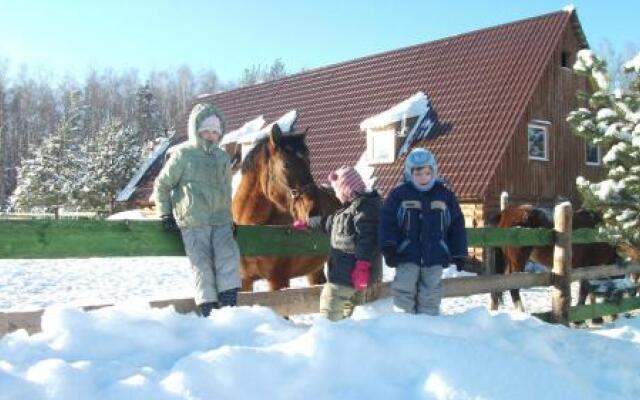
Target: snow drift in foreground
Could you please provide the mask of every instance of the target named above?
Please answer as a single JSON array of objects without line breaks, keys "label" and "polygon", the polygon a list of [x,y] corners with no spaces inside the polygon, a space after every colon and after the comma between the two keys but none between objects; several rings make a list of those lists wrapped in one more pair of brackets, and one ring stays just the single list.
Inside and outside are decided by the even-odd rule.
[{"label": "snow drift in foreground", "polygon": [[357,308],[354,319],[333,323],[320,319],[309,320],[310,324],[285,320],[263,306],[216,310],[209,319],[175,313],[171,308],[151,309],[138,303],[85,312],[72,308],[50,307],[43,316],[43,332],[29,337],[22,330],[0,339],[0,399],[11,399],[309,399],[640,399],[640,319],[624,320],[612,328],[596,333],[549,325],[522,314],[492,314],[479,307],[458,315],[434,317],[393,314],[388,300]]}]

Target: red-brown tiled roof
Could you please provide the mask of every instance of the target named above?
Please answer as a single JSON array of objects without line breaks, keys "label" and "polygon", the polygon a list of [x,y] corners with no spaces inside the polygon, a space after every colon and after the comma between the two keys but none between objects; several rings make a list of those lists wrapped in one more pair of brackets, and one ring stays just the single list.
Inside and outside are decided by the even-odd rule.
[{"label": "red-brown tiled roof", "polygon": [[[574,29],[580,29],[576,17],[569,12],[561,11],[355,60],[297,74],[278,80],[217,94],[198,101],[211,101],[226,114],[228,130],[234,129],[262,114],[267,121],[273,121],[289,110],[297,109],[299,117],[296,127],[300,130],[310,128],[307,140],[310,149],[313,174],[319,183],[325,182],[329,172],[344,164],[355,164],[365,149],[365,134],[359,131],[359,124],[363,119],[383,111],[421,90],[429,97],[438,116],[440,135],[421,144],[436,153],[440,171],[461,199],[482,199],[497,165],[534,90],[563,32],[571,23]],[[377,187],[385,193],[401,180],[401,159],[394,164],[376,166]]]}]

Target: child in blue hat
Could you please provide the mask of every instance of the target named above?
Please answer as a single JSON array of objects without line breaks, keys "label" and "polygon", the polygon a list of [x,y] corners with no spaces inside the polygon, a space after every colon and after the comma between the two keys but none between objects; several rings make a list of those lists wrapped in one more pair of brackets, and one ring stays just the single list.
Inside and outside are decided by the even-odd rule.
[{"label": "child in blue hat", "polygon": [[396,268],[396,274],[391,287],[395,306],[404,312],[434,315],[439,315],[442,292],[441,276],[443,268],[454,262],[460,271],[467,256],[467,241],[464,220],[459,203],[455,195],[438,177],[437,161],[432,153],[422,148],[416,148],[409,153],[404,163],[404,182],[390,192],[382,208],[379,229],[380,247],[388,266]]}]

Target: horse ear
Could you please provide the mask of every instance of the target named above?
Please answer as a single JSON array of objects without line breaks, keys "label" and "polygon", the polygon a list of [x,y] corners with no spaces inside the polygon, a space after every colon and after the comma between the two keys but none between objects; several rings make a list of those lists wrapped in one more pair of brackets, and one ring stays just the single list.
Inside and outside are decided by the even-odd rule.
[{"label": "horse ear", "polygon": [[283,135],[281,130],[278,124],[276,123],[275,122],[271,129],[270,139],[269,139],[271,147],[275,149],[276,148],[277,148]]}]

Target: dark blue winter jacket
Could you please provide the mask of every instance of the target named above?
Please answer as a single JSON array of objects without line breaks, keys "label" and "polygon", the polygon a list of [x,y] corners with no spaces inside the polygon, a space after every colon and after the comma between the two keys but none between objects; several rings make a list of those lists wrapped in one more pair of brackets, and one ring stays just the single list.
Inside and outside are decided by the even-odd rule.
[{"label": "dark blue winter jacket", "polygon": [[448,265],[454,257],[467,257],[467,241],[463,215],[456,197],[442,182],[438,181],[430,190],[422,192],[417,190],[409,181],[392,190],[385,201],[381,213],[379,228],[379,241],[381,248],[388,247],[395,247],[397,254],[397,263],[410,262],[423,266],[440,265]]}]

